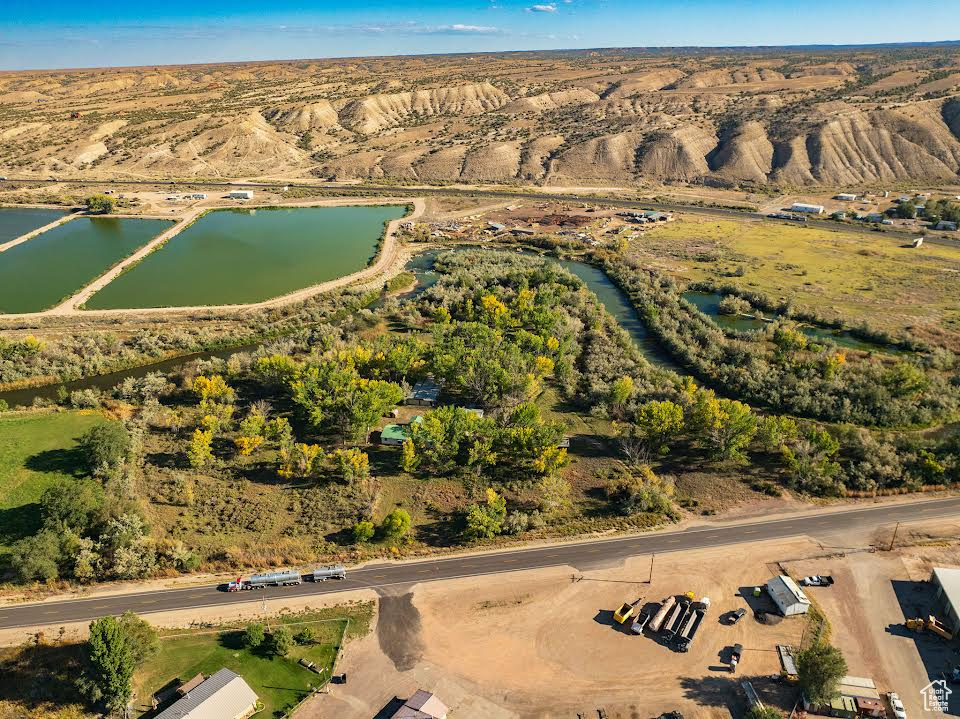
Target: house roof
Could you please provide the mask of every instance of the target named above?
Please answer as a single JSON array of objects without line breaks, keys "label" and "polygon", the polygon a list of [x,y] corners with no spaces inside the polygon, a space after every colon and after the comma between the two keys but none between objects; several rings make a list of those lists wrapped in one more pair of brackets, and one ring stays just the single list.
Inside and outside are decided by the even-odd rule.
[{"label": "house roof", "polygon": [[402,441],[409,437],[409,430],[405,425],[395,424],[387,424],[381,432],[381,440],[391,440]]},{"label": "house roof", "polygon": [[793,579],[785,575],[780,575],[769,580],[767,584],[768,589],[775,599],[779,604],[788,605],[798,603],[809,605],[809,600]]},{"label": "house roof", "polygon": [[425,401],[436,401],[440,393],[442,387],[433,380],[429,378],[418,381],[414,386],[410,398]]},{"label": "house roof", "polygon": [[417,691],[392,715],[391,719],[441,719],[447,715],[448,709],[433,693],[421,689]]},{"label": "house roof", "polygon": [[433,694],[424,690],[418,690],[406,703],[406,705],[435,717],[444,717],[447,713],[447,707]]},{"label": "house roof", "polygon": [[232,719],[243,714],[258,701],[258,697],[243,679],[231,670],[224,668],[215,673],[155,717],[155,719]]}]

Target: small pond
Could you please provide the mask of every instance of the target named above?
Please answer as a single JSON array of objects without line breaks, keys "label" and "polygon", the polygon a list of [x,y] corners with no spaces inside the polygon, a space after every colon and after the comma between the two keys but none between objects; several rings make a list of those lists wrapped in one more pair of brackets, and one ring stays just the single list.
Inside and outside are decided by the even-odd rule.
[{"label": "small pond", "polygon": [[[767,325],[766,321],[751,317],[726,315],[719,312],[719,306],[723,296],[720,292],[687,291],[682,294],[683,298],[695,305],[700,311],[707,315],[720,327],[743,331],[760,330]],[[872,342],[856,337],[847,330],[823,328],[807,324],[799,324],[797,329],[814,341],[830,340],[840,347],[867,352],[883,352],[889,354],[899,354],[904,351],[893,346]],[[779,316],[774,313],[764,312],[764,316],[773,319]]]}]

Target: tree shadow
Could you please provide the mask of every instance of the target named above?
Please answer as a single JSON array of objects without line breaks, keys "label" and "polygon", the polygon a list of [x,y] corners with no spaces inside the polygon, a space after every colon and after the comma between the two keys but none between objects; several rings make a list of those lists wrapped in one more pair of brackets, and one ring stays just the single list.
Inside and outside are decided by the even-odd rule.
[{"label": "tree shadow", "polygon": [[[743,586],[739,588],[738,594],[747,604],[751,613],[755,616],[757,612],[762,612],[768,614],[780,614],[776,606],[763,587],[763,583],[752,586]],[[754,590],[756,586],[761,586],[761,592],[759,597],[754,596]]]},{"label": "tree shadow", "polygon": [[77,477],[86,475],[86,461],[82,451],[78,446],[73,448],[44,450],[27,458],[23,465],[31,471],[47,473],[58,473]]},{"label": "tree shadow", "polygon": [[16,702],[32,709],[43,703],[63,704],[86,704],[86,700],[77,689],[76,682],[82,671],[84,654],[83,645],[77,644],[49,645],[22,646],[0,660],[0,700]]},{"label": "tree shadow", "polygon": [[40,528],[42,524],[41,512],[39,503],[31,503],[16,507],[0,509],[0,544],[10,545],[19,540],[35,534]]}]

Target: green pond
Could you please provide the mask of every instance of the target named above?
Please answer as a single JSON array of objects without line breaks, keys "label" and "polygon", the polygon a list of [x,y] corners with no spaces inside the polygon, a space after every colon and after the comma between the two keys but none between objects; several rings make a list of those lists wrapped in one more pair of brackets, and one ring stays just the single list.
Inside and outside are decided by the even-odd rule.
[{"label": "green pond", "polygon": [[74,293],[169,227],[170,221],[120,218],[92,218],[82,217],[71,220],[29,240],[0,253],[0,312],[12,313],[41,311],[48,308]]},{"label": "green pond", "polygon": [[370,263],[387,222],[402,217],[407,209],[402,206],[349,206],[343,207],[218,210],[205,215],[92,297],[85,305],[90,309],[110,309],[254,303],[359,271]]},{"label": "green pond", "polygon": [[67,214],[65,211],[52,209],[22,208],[0,208],[0,244],[3,244],[43,226],[53,222]]},{"label": "green pond", "polygon": [[[714,292],[705,292],[689,290],[682,293],[683,298],[690,302],[722,328],[726,328],[743,331],[760,330],[768,324],[763,320],[745,316],[733,316],[720,313],[719,308],[724,295]],[[805,324],[799,324],[798,330],[814,341],[831,340],[839,347],[867,352],[882,352],[890,354],[899,354],[904,351],[894,346],[875,343],[856,337],[848,330],[832,329]],[[775,313],[765,312],[771,319],[779,316]]]}]

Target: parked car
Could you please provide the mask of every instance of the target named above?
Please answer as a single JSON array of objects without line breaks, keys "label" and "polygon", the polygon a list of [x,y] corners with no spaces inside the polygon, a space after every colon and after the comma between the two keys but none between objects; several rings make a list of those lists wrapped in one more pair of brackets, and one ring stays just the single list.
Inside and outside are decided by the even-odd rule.
[{"label": "parked car", "polygon": [[799,582],[801,586],[830,586],[834,584],[834,579],[828,575],[815,575],[802,578]]},{"label": "parked car", "polygon": [[725,623],[731,626],[737,624],[746,614],[746,609],[742,608],[738,608],[729,612],[725,615]]},{"label": "parked car", "polygon": [[888,697],[892,709],[896,719],[906,719],[906,714],[904,706],[897,693],[893,692],[889,692]]}]

